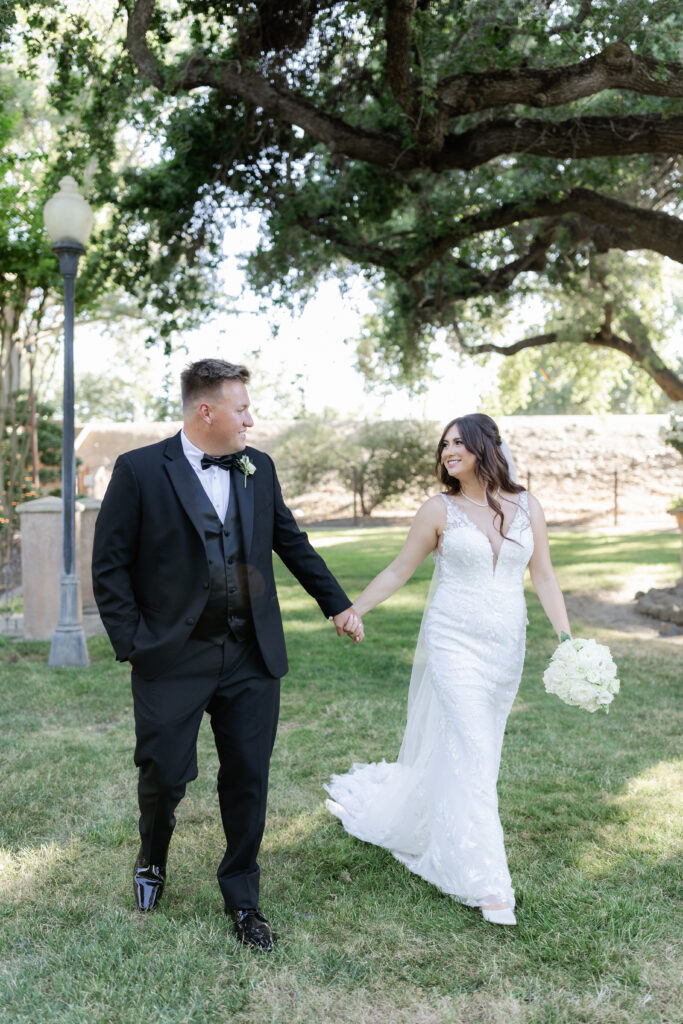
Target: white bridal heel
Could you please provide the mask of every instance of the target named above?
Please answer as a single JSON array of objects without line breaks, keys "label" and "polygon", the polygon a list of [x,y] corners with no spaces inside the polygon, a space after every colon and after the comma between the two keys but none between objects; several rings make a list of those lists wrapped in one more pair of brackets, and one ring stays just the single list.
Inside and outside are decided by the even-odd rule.
[{"label": "white bridal heel", "polygon": [[488,908],[483,906],[480,908],[484,920],[490,923],[501,925],[513,926],[517,924],[516,918],[513,912],[509,907],[499,908]]}]

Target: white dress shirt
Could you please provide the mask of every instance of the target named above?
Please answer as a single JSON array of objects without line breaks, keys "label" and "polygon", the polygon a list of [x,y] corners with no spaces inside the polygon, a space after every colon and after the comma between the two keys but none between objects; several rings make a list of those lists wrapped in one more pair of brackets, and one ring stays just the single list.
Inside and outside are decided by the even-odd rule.
[{"label": "white dress shirt", "polygon": [[185,433],[181,428],[181,441],[184,453],[191,466],[196,473],[202,486],[213,506],[221,522],[224,522],[227,511],[230,493],[230,472],[218,466],[211,466],[206,469],[202,469],[201,464],[202,457],[205,453],[194,445],[187,437]]}]

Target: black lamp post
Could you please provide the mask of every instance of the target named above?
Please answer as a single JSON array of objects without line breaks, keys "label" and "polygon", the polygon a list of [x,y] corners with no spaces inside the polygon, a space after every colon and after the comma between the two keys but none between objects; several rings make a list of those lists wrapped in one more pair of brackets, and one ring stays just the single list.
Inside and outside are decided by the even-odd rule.
[{"label": "black lamp post", "polygon": [[92,227],[93,215],[91,207],[78,191],[76,181],[69,175],[60,180],[60,191],[48,200],[44,208],[45,226],[53,242],[53,252],[58,256],[60,272],[64,279],[64,367],[63,412],[62,499],[62,540],[63,566],[60,581],[60,601],[59,620],[52,639],[48,664],[55,667],[69,666],[80,667],[87,666],[89,662],[82,622],[80,617],[78,579],[75,573],[75,465],[74,442],[74,380],[73,357],[74,287],[79,258],[84,252]]}]

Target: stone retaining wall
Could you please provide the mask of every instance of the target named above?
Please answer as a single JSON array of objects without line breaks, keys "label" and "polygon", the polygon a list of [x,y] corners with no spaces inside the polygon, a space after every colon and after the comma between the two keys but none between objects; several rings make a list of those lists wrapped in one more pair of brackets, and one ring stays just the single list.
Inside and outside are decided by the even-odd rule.
[{"label": "stone retaining wall", "polygon": [[683,457],[660,439],[660,431],[667,421],[667,416],[554,416],[550,417],[501,417],[499,425],[513,453],[521,482],[526,483],[543,504],[548,521],[558,524],[596,526],[625,525],[632,521],[655,528],[675,528],[675,521],[666,512],[674,497],[683,494]]},{"label": "stone retaining wall", "polygon": [[[513,454],[519,479],[542,503],[549,523],[555,526],[599,528],[675,529],[675,521],[666,512],[673,498],[683,494],[683,457],[660,439],[660,430],[669,421],[665,415],[637,416],[531,416],[499,417],[498,424]],[[331,482],[325,481],[317,493],[287,497],[299,510],[305,522],[348,517],[353,513],[352,496]],[[425,495],[416,493],[377,509],[372,518],[411,515]],[[277,447],[277,431],[272,424],[261,444],[254,435],[253,444],[272,450]],[[442,425],[427,423],[424,436],[437,442]],[[349,424],[340,424],[340,429],[348,428]]]},{"label": "stone retaining wall", "polygon": [[[666,511],[673,498],[683,494],[683,458],[672,448],[663,444],[659,433],[669,418],[663,415],[646,416],[531,416],[499,417],[499,425],[514,455],[520,480],[540,499],[551,524],[590,527],[613,527],[615,522],[615,484],[617,526],[627,528],[632,523],[640,528],[669,529],[676,525]],[[77,443],[84,478],[82,484],[86,492],[101,498],[117,454],[177,432],[179,423],[91,424],[80,433]],[[352,495],[331,479],[323,479],[315,493],[300,495],[284,493],[303,521],[346,519],[354,513]],[[249,442],[255,447],[277,455],[277,438],[293,425],[291,421],[258,422],[249,433]],[[426,495],[415,493],[377,510],[372,518],[411,514]],[[425,450],[435,448],[443,424],[425,422]],[[339,424],[340,432],[351,432],[356,425],[347,421]]]}]

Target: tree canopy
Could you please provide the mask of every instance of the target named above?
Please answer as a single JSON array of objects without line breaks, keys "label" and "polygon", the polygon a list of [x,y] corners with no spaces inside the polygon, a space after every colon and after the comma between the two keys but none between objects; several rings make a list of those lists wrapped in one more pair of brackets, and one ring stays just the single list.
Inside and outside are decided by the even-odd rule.
[{"label": "tree canopy", "polygon": [[[84,177],[92,153],[80,140],[94,137],[101,165],[94,197],[99,222],[84,257],[76,283],[76,307],[79,320],[106,321],[128,331],[139,326],[151,312],[152,276],[157,285],[154,307],[154,341],[180,323],[194,322],[198,303],[178,304],[178,294],[185,296],[195,287],[177,260],[164,266],[149,232],[139,245],[129,233],[115,245],[118,219],[106,205],[126,159],[130,162],[135,126],[128,129],[128,141],[117,135],[119,116],[109,114],[99,137],[91,128],[95,114],[94,77],[63,81],[70,23],[55,53],[42,45],[53,29],[42,17],[13,19],[11,3],[0,5],[0,193],[0,483],[0,523],[2,538],[0,557],[6,564],[13,541],[16,505],[40,482],[47,485],[52,463],[45,436],[55,427],[47,422],[54,410],[43,401],[46,391],[52,386],[63,323],[63,281],[43,221],[43,205],[68,170]],[[212,281],[205,273],[193,294],[208,295]],[[77,152],[70,151],[69,138],[76,138]],[[107,111],[112,111],[112,93],[107,98]],[[182,292],[173,282],[180,277]]]},{"label": "tree canopy", "polygon": [[[111,167],[111,140],[122,122],[143,124],[149,144],[144,165],[124,170],[113,234],[119,245],[154,246],[148,275],[182,255],[189,276],[197,260],[219,254],[223,232],[237,209],[259,210],[264,240],[247,262],[251,282],[284,302],[307,296],[322,275],[363,271],[375,287],[379,311],[360,346],[360,364],[367,372],[414,383],[424,371],[435,336],[446,336],[455,349],[473,355],[579,343],[621,351],[646,371],[670,398],[683,398],[683,381],[660,354],[657,333],[641,314],[640,295],[615,288],[620,263],[637,269],[644,254],[683,264],[680,178],[683,141],[683,16],[678,0],[365,0],[355,4],[318,0],[262,0],[215,3],[202,0],[122,0],[105,44],[88,32],[87,18],[68,0],[24,2],[24,31],[38,40],[54,34],[62,104],[88,93],[90,133],[71,141],[72,155],[97,152],[102,183]],[[544,297],[537,331],[513,336],[522,300],[540,289]],[[504,325],[507,343],[492,335]]]}]

